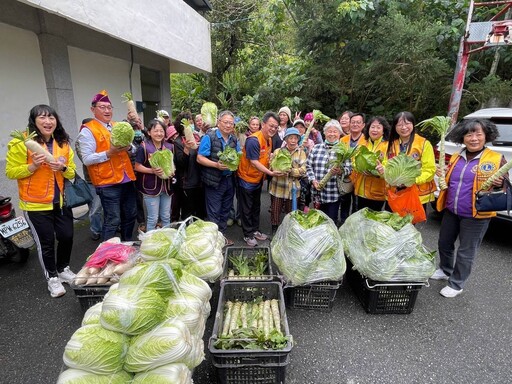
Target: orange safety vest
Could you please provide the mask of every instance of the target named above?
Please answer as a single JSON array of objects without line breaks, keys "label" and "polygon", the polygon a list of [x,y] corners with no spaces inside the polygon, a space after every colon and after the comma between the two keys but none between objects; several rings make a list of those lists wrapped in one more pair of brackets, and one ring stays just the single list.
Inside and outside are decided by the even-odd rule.
[{"label": "orange safety vest", "polygon": [[[91,181],[94,186],[98,186],[116,184],[120,183],[124,178],[124,174],[125,172],[132,181],[135,180],[135,176],[129,156],[127,152],[121,152],[111,156],[107,161],[90,165],[87,167]],[[111,145],[111,133],[101,123],[96,120],[92,120],[85,124],[84,124],[92,133],[96,142],[96,152],[100,153],[109,149]]]},{"label": "orange safety vest", "polygon": [[[414,139],[406,154],[421,162],[421,159],[425,144],[427,140],[419,135],[415,134]],[[431,180],[422,184],[417,185],[419,192],[420,200],[423,201],[421,196],[427,196],[432,195],[437,189],[434,179]],[[399,140],[395,140],[392,145],[392,150],[389,156],[389,159],[400,153],[400,145]],[[435,199],[433,197],[428,201],[432,201]]]},{"label": "orange safety vest", "polygon": [[[33,203],[50,204],[53,202],[55,191],[55,181],[56,179],[61,195],[64,190],[64,178],[61,172],[54,172],[47,163],[43,163],[32,175],[22,179],[18,179],[19,196],[21,201]],[[64,164],[68,164],[69,160],[69,145],[65,142],[61,148],[54,139],[52,154],[55,159],[64,159]],[[27,149],[27,161],[28,165],[32,164],[33,160],[32,156],[33,152]],[[40,144],[47,149],[46,144]]]},{"label": "orange safety vest", "polygon": [[[242,179],[247,182],[256,184],[260,182],[265,178],[265,174],[259,171],[251,162],[246,155],[246,150],[245,145],[238,169],[238,176]],[[260,155],[259,160],[261,164],[268,168],[270,163],[270,155],[272,152],[272,142],[271,138],[265,139],[261,131],[257,131],[249,137],[256,137],[258,140],[260,148]]]},{"label": "orange safety vest", "polygon": [[[476,171],[476,177],[474,178],[472,198],[473,217],[478,218],[490,218],[496,216],[496,212],[477,212],[475,207],[476,193],[481,190],[482,184],[500,168],[502,155],[487,148],[485,148],[481,155]],[[448,169],[445,179],[447,184],[448,184],[452,172],[454,168],[453,165],[457,162],[460,157],[460,152],[459,152],[452,155],[449,162]],[[438,211],[442,211],[445,207],[447,195],[447,189],[440,191],[438,198],[436,207]]]},{"label": "orange safety vest", "polygon": [[[352,172],[356,174],[354,180],[354,191],[355,195],[372,200],[382,201],[386,201],[386,184],[384,178],[371,175],[368,175]],[[364,138],[359,141],[359,145],[368,147],[373,153],[382,152],[378,160],[383,163],[387,148],[387,141],[380,141],[376,147],[370,148],[371,143]]]}]

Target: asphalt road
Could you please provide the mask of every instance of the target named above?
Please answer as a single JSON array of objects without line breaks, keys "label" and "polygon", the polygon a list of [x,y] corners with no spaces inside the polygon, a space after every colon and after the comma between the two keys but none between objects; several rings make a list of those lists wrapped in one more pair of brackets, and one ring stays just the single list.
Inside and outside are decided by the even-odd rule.
[{"label": "asphalt road", "polygon": [[[440,297],[439,291],[443,286],[442,282],[432,281],[430,287],[420,290],[413,312],[408,315],[377,315],[367,314],[349,287],[345,284],[339,289],[331,313],[287,309],[288,324],[295,342],[286,371],[286,384],[321,383],[325,384],[388,383],[512,383],[512,255],[511,224],[493,223],[482,246],[472,275],[462,295],[454,299]],[[0,383],[18,384],[55,383],[62,366],[62,354],[67,341],[80,324],[83,315],[79,302],[70,288],[64,298],[51,299],[34,251],[26,265],[0,263]],[[72,267],[76,272],[98,244],[89,238],[88,222],[76,222]],[[430,215],[428,223],[419,225],[427,247],[435,248],[440,224],[439,219]],[[208,358],[195,372],[193,381],[197,384],[215,383],[216,374]],[[262,217],[262,230],[268,232],[270,225],[267,211],[268,199],[265,195]],[[229,229],[229,236],[238,241],[236,245],[241,245],[242,230],[235,225]],[[205,333],[205,342],[211,334],[214,316],[210,316]],[[212,302],[212,312],[216,308],[218,284]]]}]

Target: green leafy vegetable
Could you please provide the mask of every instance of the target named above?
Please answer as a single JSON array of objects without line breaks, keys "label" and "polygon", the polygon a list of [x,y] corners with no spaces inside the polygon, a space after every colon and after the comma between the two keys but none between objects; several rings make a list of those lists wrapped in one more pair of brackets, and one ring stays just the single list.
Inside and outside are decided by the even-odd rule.
[{"label": "green leafy vegetable", "polygon": [[138,373],[135,375],[131,384],[188,384],[192,383],[192,374],[189,368],[182,363],[173,363],[164,365],[146,372]]},{"label": "green leafy vegetable", "polygon": [[139,236],[141,241],[140,248],[141,257],[146,261],[163,260],[167,258],[172,258],[176,256],[182,241],[182,237],[176,229],[172,228],[162,228],[160,229],[153,230]]},{"label": "green leafy vegetable", "polygon": [[384,176],[386,183],[392,186],[403,186],[409,187],[415,184],[416,178],[421,175],[421,163],[413,158],[404,154],[400,154],[395,156],[389,160],[385,168]]},{"label": "green leafy vegetable", "polygon": [[219,151],[217,155],[218,155],[219,159],[223,164],[227,166],[230,171],[237,171],[240,160],[241,154],[240,154],[233,148],[229,146],[226,146],[224,150],[225,151]]},{"label": "green leafy vegetable", "polygon": [[206,102],[202,105],[201,110],[201,114],[203,121],[211,127],[213,127],[216,125],[217,119],[218,108],[217,107],[214,103],[210,102]]},{"label": "green leafy vegetable", "polygon": [[106,375],[100,375],[89,372],[83,370],[75,369],[67,369],[60,374],[58,379],[57,384],[128,384],[132,383],[132,375],[124,371]]},{"label": "green leafy vegetable", "polygon": [[370,209],[366,209],[362,213],[366,218],[380,222],[385,224],[397,231],[404,227],[407,224],[411,224],[412,222],[413,216],[409,214],[403,217],[396,213],[392,213],[387,211],[374,211]]},{"label": "green leafy vegetable", "polygon": [[313,117],[315,121],[322,122],[326,122],[330,120],[330,117],[329,117],[325,115],[319,110],[313,110]]},{"label": "green leafy vegetable", "polygon": [[340,168],[356,154],[358,147],[350,148],[347,144],[343,142],[339,142],[331,148],[331,152],[335,155],[334,159],[330,160],[327,165],[330,169],[329,170],[319,183],[319,190],[323,189],[334,174],[334,168]]},{"label": "green leafy vegetable", "polygon": [[125,335],[121,333],[106,329],[98,324],[84,326],[75,331],[65,348],[63,359],[66,366],[72,368],[84,370],[97,374],[112,374],[121,371],[128,349],[129,338]]},{"label": "green leafy vegetable", "polygon": [[126,122],[118,122],[113,125],[111,132],[111,142],[113,146],[118,147],[125,147],[131,144],[134,138],[135,134],[134,130],[130,124]]},{"label": "green leafy vegetable", "polygon": [[149,158],[149,162],[152,168],[161,168],[164,174],[163,179],[168,179],[174,174],[175,170],[173,159],[173,155],[171,151],[167,149],[162,149],[164,150],[154,152]]},{"label": "green leafy vegetable", "polygon": [[366,172],[370,173],[375,176],[380,176],[376,169],[379,158],[380,152],[375,153],[371,151],[365,146],[361,146],[355,155],[354,160],[353,166],[356,171],[361,173]]},{"label": "green leafy vegetable", "polygon": [[271,162],[271,166],[272,170],[282,172],[287,172],[291,170],[292,166],[292,161],[291,154],[286,148],[282,148],[277,150]]},{"label": "green leafy vegetable", "polygon": [[169,264],[155,261],[150,263],[142,263],[138,264],[123,274],[120,279],[119,284],[120,289],[127,287],[135,287],[143,289],[148,288],[152,288],[164,298],[169,297],[173,292],[177,290],[178,284],[177,282],[181,274],[181,270],[173,270]]}]

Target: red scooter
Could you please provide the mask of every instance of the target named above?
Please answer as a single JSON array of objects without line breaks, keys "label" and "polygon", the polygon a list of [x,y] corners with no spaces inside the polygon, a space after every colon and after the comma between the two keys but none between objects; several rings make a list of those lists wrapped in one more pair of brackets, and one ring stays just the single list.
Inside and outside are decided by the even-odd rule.
[{"label": "red scooter", "polygon": [[22,263],[26,262],[29,256],[30,248],[35,244],[31,231],[27,222],[22,216],[16,217],[14,208],[13,208],[10,197],[6,197],[0,196],[0,259],[7,259],[16,262]]}]

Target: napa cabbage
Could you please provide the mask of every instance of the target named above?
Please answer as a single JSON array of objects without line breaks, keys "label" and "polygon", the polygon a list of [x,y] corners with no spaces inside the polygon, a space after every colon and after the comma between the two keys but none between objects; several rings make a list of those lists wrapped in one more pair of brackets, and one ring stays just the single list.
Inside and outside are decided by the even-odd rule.
[{"label": "napa cabbage", "polygon": [[181,273],[180,269],[173,269],[168,263],[162,262],[152,262],[150,263],[142,263],[138,264],[123,274],[120,279],[119,285],[121,289],[126,287],[151,288],[160,294],[164,298],[169,297],[177,287],[177,282]]},{"label": "napa cabbage", "polygon": [[241,154],[236,151],[236,149],[229,146],[226,146],[224,150],[217,153],[220,162],[224,165],[231,171],[235,171],[238,169],[239,161],[240,163]]},{"label": "napa cabbage", "polygon": [[216,247],[216,237],[213,237],[204,235],[200,237],[199,236],[187,237],[181,246],[180,251],[176,258],[184,263],[184,264],[198,261],[209,257],[213,254]]},{"label": "napa cabbage", "polygon": [[214,249],[213,254],[209,257],[188,264],[184,266],[184,270],[204,280],[214,283],[222,275],[223,269],[223,259],[222,252],[217,249]]},{"label": "napa cabbage", "polygon": [[173,363],[164,365],[146,372],[136,374],[133,379],[132,384],[192,384],[192,374],[188,367],[182,363]]},{"label": "napa cabbage", "polygon": [[204,123],[208,124],[210,127],[214,127],[216,125],[217,121],[217,117],[218,109],[216,105],[214,103],[210,102],[204,102],[201,108],[201,115]]},{"label": "napa cabbage", "polygon": [[291,153],[287,149],[281,148],[276,151],[274,157],[272,158],[271,165],[272,170],[282,172],[287,172],[291,170],[292,166],[292,160]]},{"label": "napa cabbage", "polygon": [[118,122],[113,125],[111,132],[111,142],[113,146],[118,147],[125,147],[132,144],[135,134],[133,127],[129,123],[125,122]]},{"label": "napa cabbage", "polygon": [[124,371],[120,371],[116,373],[105,375],[100,375],[89,372],[83,370],[75,369],[67,369],[60,374],[57,381],[57,384],[132,384],[132,375]]},{"label": "napa cabbage", "polygon": [[99,324],[100,322],[100,318],[102,307],[102,302],[99,302],[87,309],[82,320],[82,326],[93,324]]},{"label": "napa cabbage", "polygon": [[141,256],[144,260],[148,261],[161,260],[175,257],[178,253],[179,248],[182,241],[182,237],[179,231],[173,228],[162,228],[149,231],[146,233],[140,235],[139,238],[141,240],[140,249]]},{"label": "napa cabbage", "polygon": [[162,179],[168,179],[174,175],[175,169],[173,159],[173,153],[169,149],[165,148],[160,151],[156,151],[149,157],[149,162],[152,168],[161,168],[163,172],[163,176]]},{"label": "napa cabbage", "polygon": [[415,184],[416,178],[421,175],[421,163],[413,158],[404,154],[400,154],[388,160],[385,169],[384,176],[386,183],[392,186],[404,186],[409,187]]}]

